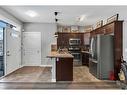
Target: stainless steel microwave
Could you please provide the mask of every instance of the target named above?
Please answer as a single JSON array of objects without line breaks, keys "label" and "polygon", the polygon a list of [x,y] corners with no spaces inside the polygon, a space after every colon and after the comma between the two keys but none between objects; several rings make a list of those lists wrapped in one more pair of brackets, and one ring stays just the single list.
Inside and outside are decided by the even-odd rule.
[{"label": "stainless steel microwave", "polygon": [[80,45],[81,43],[81,39],[77,38],[70,38],[69,41],[69,45]]}]

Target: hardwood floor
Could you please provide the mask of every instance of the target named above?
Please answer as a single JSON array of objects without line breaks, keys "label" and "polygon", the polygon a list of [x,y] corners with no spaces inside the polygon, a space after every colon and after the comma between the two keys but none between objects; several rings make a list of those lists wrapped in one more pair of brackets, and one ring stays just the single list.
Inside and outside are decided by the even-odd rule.
[{"label": "hardwood floor", "polygon": [[[0,80],[0,82],[51,82],[51,67],[47,67],[31,66],[25,66],[27,67],[23,67],[15,71],[7,76]],[[93,75],[89,73],[89,71],[88,67],[84,66],[75,66],[77,67],[73,67],[73,82],[98,82],[101,80],[96,79]]]},{"label": "hardwood floor", "polygon": [[32,66],[26,66],[24,67],[23,67],[15,71],[1,79],[0,82],[51,82],[51,67],[46,67]]},{"label": "hardwood floor", "polygon": [[73,68],[73,72],[74,76],[73,79],[74,79],[71,83],[70,81],[66,82],[60,82],[52,83],[51,80],[51,68],[49,67],[42,67],[36,66],[32,67],[28,66],[30,67],[23,67],[19,69],[5,77],[0,80],[0,89],[120,89],[116,84],[116,82],[114,81],[104,81],[96,79],[96,78],[89,73],[89,71],[88,67],[84,66],[78,66]]}]

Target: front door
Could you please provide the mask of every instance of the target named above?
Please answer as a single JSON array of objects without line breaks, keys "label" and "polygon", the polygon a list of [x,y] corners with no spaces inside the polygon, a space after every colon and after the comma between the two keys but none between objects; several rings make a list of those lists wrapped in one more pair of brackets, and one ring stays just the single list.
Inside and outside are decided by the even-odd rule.
[{"label": "front door", "polygon": [[5,59],[5,66],[6,70],[5,68],[5,74],[8,74],[12,72],[13,71],[14,71],[20,67],[21,63],[21,46],[20,37],[20,33],[17,31],[16,31],[13,29],[9,27],[6,27],[4,33],[4,40],[5,38],[4,43],[5,47],[4,45],[5,54],[4,52],[5,56],[4,55]]},{"label": "front door", "polygon": [[26,66],[37,66],[41,65],[41,32],[23,32],[23,64]]}]

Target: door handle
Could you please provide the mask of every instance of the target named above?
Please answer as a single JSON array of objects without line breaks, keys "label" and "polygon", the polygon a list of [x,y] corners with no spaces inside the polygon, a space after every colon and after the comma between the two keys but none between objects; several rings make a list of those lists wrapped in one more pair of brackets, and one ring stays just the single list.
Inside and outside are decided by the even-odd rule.
[{"label": "door handle", "polygon": [[7,54],[7,56],[10,56],[10,54]]},{"label": "door handle", "polygon": [[9,56],[11,55],[9,51],[7,51],[6,55]]}]

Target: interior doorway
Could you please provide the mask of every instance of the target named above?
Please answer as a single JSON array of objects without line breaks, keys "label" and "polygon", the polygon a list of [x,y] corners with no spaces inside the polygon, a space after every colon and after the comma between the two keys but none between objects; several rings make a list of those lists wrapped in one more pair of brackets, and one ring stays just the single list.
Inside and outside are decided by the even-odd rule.
[{"label": "interior doorway", "polygon": [[23,32],[23,64],[26,66],[40,66],[41,64],[41,32]]}]

